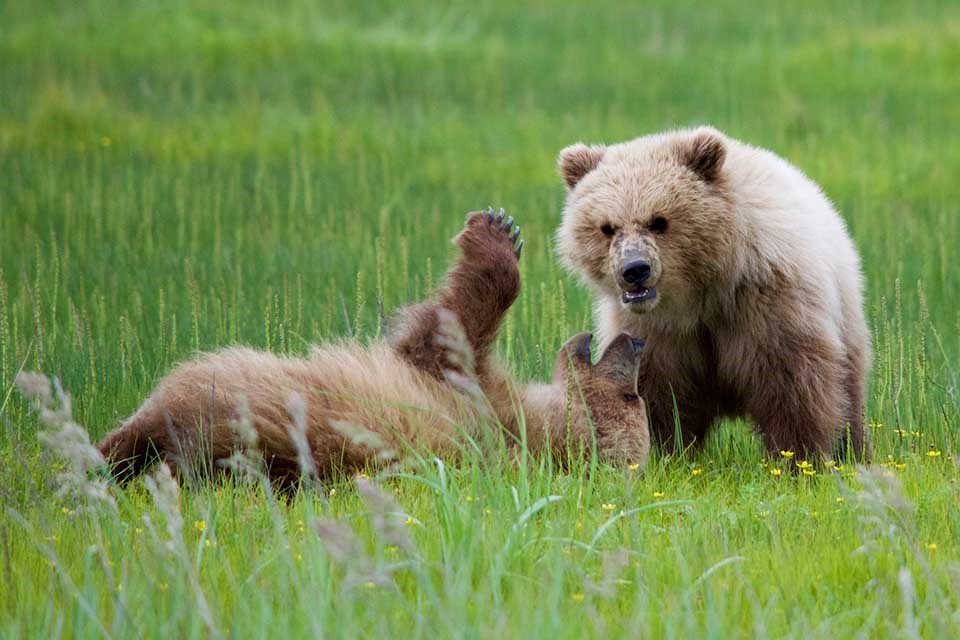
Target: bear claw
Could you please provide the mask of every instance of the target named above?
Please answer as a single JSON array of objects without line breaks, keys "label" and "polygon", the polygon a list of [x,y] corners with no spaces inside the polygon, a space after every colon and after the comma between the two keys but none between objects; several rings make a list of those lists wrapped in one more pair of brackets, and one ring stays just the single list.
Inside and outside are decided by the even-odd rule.
[{"label": "bear claw", "polygon": [[524,241],[519,239],[520,231],[520,225],[516,224],[512,216],[507,217],[504,209],[500,208],[499,212],[495,213],[492,206],[488,206],[482,213],[486,216],[488,223],[495,225],[497,229],[505,234],[513,247],[513,253],[518,260],[520,257]]}]

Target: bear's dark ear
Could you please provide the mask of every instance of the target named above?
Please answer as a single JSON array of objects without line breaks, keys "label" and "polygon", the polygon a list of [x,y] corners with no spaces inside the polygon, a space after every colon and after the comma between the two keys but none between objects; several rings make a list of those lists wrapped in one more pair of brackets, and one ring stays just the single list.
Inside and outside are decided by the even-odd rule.
[{"label": "bear's dark ear", "polygon": [[597,167],[606,152],[606,147],[602,145],[587,146],[581,143],[577,143],[564,149],[559,153],[558,164],[559,171],[569,189],[573,189],[585,175]]},{"label": "bear's dark ear", "polygon": [[690,169],[705,181],[710,182],[716,180],[724,162],[726,153],[725,144],[721,133],[712,128],[704,127],[694,132],[691,138],[679,144],[679,161]]}]

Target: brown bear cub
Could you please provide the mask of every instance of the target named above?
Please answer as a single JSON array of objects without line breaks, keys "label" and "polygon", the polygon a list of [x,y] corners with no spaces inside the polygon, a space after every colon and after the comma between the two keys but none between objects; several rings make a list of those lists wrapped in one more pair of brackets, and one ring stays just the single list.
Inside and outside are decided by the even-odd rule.
[{"label": "brown bear cub", "polygon": [[862,417],[870,355],[869,334],[864,317],[859,256],[840,216],[818,187],[799,170],[771,152],[731,139],[715,129],[705,127],[651,135],[611,146],[574,144],[560,152],[559,168],[568,188],[563,220],[558,233],[558,250],[567,267],[584,278],[595,290],[600,343],[607,344],[623,331],[645,339],[649,345],[642,356],[639,390],[649,404],[652,433],[662,442],[673,442],[678,423],[682,446],[703,442],[708,430],[722,417],[752,417],[769,454],[788,449],[800,457],[843,452],[848,444],[856,456],[870,455]]},{"label": "brown bear cub", "polygon": [[531,451],[551,450],[558,458],[587,455],[595,445],[599,459],[618,464],[644,464],[649,446],[645,407],[636,390],[641,343],[624,334],[611,341],[597,364],[591,364],[590,334],[575,335],[559,352],[553,383],[518,387],[490,355],[501,320],[520,292],[518,226],[489,210],[469,215],[464,229],[455,239],[462,252],[435,298],[408,309],[390,339],[367,346],[351,341],[317,347],[309,358],[289,358],[237,346],[181,364],[165,378],[137,412],[98,445],[116,476],[122,482],[160,460],[182,471],[216,466],[240,447],[236,422],[245,420],[252,427],[271,480],[286,486],[296,481],[304,465],[303,450],[321,480],[377,464],[412,449],[438,456],[454,456],[463,449],[467,436],[481,442],[486,431],[501,425],[512,443],[525,439]]}]

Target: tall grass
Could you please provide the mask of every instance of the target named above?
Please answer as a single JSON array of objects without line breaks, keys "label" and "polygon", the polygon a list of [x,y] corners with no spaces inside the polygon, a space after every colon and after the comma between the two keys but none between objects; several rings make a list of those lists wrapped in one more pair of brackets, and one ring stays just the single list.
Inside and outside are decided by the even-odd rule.
[{"label": "tall grass", "polygon": [[[656,2],[630,7],[614,2],[524,7],[485,1],[463,9],[424,2],[136,3],[96,0],[80,3],[0,3],[0,554],[0,627],[7,636],[517,636],[953,636],[957,633],[958,477],[960,286],[954,263],[960,232],[956,122],[960,120],[960,11],[951,3],[929,1],[755,6]],[[239,342],[299,355],[315,342],[352,334],[366,341],[383,333],[391,311],[431,291],[454,251],[449,242],[467,210],[502,204],[524,225],[523,292],[504,326],[498,349],[520,376],[546,378],[561,342],[592,324],[587,293],[557,265],[551,242],[563,199],[553,160],[560,147],[577,140],[613,142],[646,132],[705,121],[787,157],[823,186],[842,212],[863,255],[875,356],[868,407],[876,469],[821,468],[815,476],[785,471],[798,460],[764,461],[748,424],[726,423],[697,456],[656,457],[643,475],[587,465],[561,472],[536,459],[527,465],[469,455],[455,465],[427,461],[362,491],[347,477],[330,494],[303,492],[288,503],[242,481],[172,488],[161,477],[114,494],[118,508],[84,509],[55,495],[66,462],[40,446],[38,420],[12,385],[21,369],[54,374],[73,398],[71,418],[97,438],[133,411],[169,366],[193,353]],[[401,512],[411,545],[390,543],[381,526]],[[352,550],[338,561],[336,543]]]}]

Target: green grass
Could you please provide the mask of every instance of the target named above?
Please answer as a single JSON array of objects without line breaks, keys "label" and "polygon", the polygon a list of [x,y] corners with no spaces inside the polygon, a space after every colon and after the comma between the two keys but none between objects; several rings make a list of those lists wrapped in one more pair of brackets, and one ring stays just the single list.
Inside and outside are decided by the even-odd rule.
[{"label": "green grass", "polygon": [[[950,2],[819,2],[761,7],[732,2],[570,3],[563,7],[485,1],[457,9],[424,2],[93,2],[0,2],[0,596],[0,632],[7,637],[174,637],[315,635],[329,637],[854,637],[956,637],[960,632],[960,509],[958,363],[960,348],[960,279],[954,263],[959,239],[960,7]],[[118,509],[87,512],[56,498],[54,478],[60,465],[38,444],[38,422],[12,384],[19,368],[57,375],[74,399],[73,416],[97,438],[133,411],[168,367],[196,351],[238,342],[299,354],[311,343],[352,333],[369,340],[380,334],[378,299],[387,310],[417,300],[442,276],[466,210],[505,205],[524,225],[523,294],[509,317],[498,347],[520,376],[544,378],[562,341],[591,324],[588,293],[558,267],[551,241],[564,197],[553,163],[559,149],[576,140],[613,142],[656,130],[704,122],[782,154],[806,171],[838,204],[864,257],[875,358],[868,409],[878,468],[775,476],[763,456],[747,424],[726,424],[697,456],[654,458],[643,476],[588,465],[565,472],[478,458],[382,481],[410,519],[411,548],[390,544],[356,490],[343,482],[327,502],[314,492],[280,504],[258,486],[210,484],[182,490],[183,538],[171,545],[164,518],[141,482],[120,493]],[[318,516],[353,525],[365,558],[337,564],[311,527]]]}]

